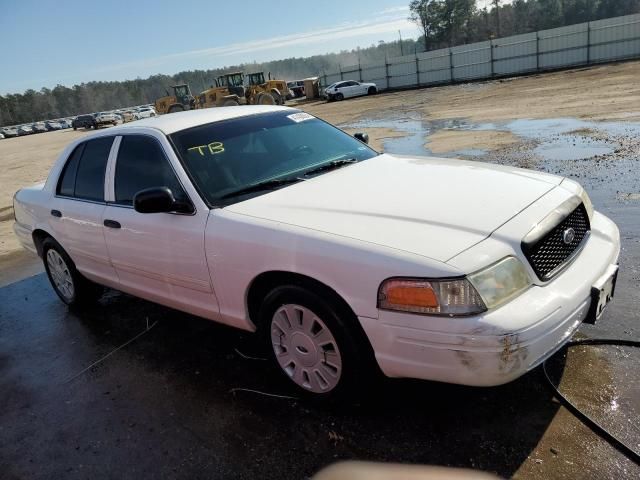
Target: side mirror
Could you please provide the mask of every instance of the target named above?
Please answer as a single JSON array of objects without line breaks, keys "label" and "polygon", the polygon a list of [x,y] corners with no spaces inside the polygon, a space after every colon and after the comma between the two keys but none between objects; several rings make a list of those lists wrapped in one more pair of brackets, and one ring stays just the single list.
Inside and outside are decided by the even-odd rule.
[{"label": "side mirror", "polygon": [[133,203],[135,210],[140,213],[166,213],[170,212],[183,213],[193,213],[193,208],[190,204],[176,201],[171,189],[165,186],[161,187],[154,187],[137,192],[134,196]]},{"label": "side mirror", "polygon": [[368,144],[369,140],[369,137],[367,133],[360,133],[360,132],[354,134],[354,138],[355,138],[366,144]]}]

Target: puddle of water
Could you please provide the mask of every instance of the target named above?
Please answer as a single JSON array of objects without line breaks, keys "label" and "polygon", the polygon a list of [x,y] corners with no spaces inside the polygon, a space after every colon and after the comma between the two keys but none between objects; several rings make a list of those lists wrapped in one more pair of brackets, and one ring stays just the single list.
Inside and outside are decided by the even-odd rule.
[{"label": "puddle of water", "polygon": [[[618,122],[599,122],[587,121],[571,118],[543,119],[521,119],[500,124],[494,123],[474,123],[461,119],[453,119],[433,121],[423,121],[417,113],[411,116],[368,119],[341,126],[345,127],[363,129],[376,127],[393,129],[405,133],[404,137],[384,140],[383,144],[385,152],[407,155],[429,155],[433,152],[428,149],[427,137],[440,129],[457,130],[484,130],[492,131],[501,130],[508,131],[526,140],[533,140],[539,143],[532,153],[544,161],[585,160],[614,153],[615,144],[602,140],[595,140],[590,136],[600,134],[617,137],[625,136],[640,137],[640,123]],[[469,157],[480,157],[487,154],[487,150],[480,148],[469,148],[437,155],[448,157],[464,156]]]}]

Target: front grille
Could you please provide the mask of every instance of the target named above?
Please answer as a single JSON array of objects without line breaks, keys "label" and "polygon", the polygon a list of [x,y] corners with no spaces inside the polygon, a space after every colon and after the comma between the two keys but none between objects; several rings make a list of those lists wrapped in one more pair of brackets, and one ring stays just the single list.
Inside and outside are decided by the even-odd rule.
[{"label": "front grille", "polygon": [[[590,230],[589,219],[584,205],[580,204],[568,216],[537,242],[531,245],[523,244],[523,251],[535,272],[541,280],[547,280],[553,277],[570,258],[575,254]],[[572,227],[575,234],[571,242],[565,244],[565,232]]]}]

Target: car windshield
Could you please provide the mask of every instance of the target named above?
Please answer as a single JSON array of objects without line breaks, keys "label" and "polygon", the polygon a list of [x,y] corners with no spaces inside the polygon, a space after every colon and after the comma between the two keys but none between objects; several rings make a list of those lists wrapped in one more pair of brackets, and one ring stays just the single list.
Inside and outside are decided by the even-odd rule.
[{"label": "car windshield", "polygon": [[210,206],[223,206],[244,200],[251,196],[267,193],[269,189],[241,192],[247,188],[266,182],[303,178],[307,171],[316,170],[321,165],[350,160],[356,161],[365,160],[378,155],[376,151],[333,126],[304,112],[290,110],[243,117],[199,126],[174,133],[170,137],[181,160],[198,190]]}]

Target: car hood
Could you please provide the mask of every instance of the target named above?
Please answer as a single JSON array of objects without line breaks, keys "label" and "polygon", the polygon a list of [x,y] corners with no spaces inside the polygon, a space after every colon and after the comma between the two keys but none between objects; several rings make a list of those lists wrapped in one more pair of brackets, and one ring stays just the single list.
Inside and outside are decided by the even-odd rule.
[{"label": "car hood", "polygon": [[484,239],[498,228],[560,183],[562,177],[520,169],[476,162],[428,157],[403,157],[384,154],[371,159],[344,167],[302,182],[226,207],[228,211],[372,243],[432,258],[444,262]]}]

